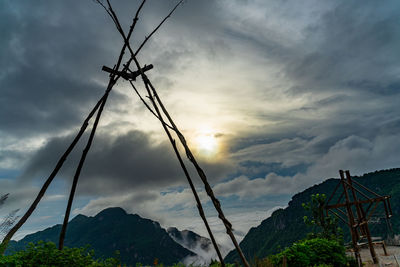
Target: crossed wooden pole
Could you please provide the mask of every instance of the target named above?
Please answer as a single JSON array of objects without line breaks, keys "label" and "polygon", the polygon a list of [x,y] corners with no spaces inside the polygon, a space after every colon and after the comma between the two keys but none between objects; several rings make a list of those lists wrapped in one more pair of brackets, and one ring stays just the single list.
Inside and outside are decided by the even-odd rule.
[{"label": "crossed wooden pole", "polygon": [[[133,89],[145,106],[160,122],[170,142],[191,189],[195,199],[200,217],[202,218],[222,266],[225,266],[222,256],[207,220],[199,197],[190,175],[185,165],[173,135],[175,134],[178,138],[185,151],[187,157],[194,166],[200,178],[204,185],[206,193],[210,198],[217,212],[241,259],[244,266],[250,267],[233,233],[233,229],[231,224],[225,216],[222,210],[221,204],[214,194],[205,173],[196,160],[187,143],[184,136],[177,127],[160,98],[155,88],[145,73],[153,68],[153,65],[142,66],[137,59],[138,54],[147,42],[183,1],[179,1],[170,12],[144,40],[135,51],[131,48],[130,39],[139,18],[140,11],[147,0],[142,0],[137,10],[134,18],[127,34],[123,30],[116,14],[109,0],[105,4],[100,0],[95,1],[102,6],[110,17],[124,41],[117,62],[113,68],[103,66],[102,70],[109,73],[109,81],[106,90],[84,121],[78,133],[75,137],[70,145],[58,161],[54,169],[46,180],[34,201],[25,213],[4,238],[0,246],[0,254],[3,254],[9,242],[13,236],[18,230],[27,220],[36,208],[51,183],[76,145],[87,128],[92,117],[96,114],[95,120],[92,127],[89,138],[83,151],[79,162],[75,172],[69,197],[59,241],[59,250],[63,249],[69,218],[74,197],[80,174],[93,141],[100,118],[108,97],[113,87],[120,78],[127,80],[131,85]],[[150,104],[143,98],[133,83],[139,75],[143,81]],[[125,64],[121,64],[127,49],[131,57]],[[132,71],[130,66],[133,61],[136,70]]]}]

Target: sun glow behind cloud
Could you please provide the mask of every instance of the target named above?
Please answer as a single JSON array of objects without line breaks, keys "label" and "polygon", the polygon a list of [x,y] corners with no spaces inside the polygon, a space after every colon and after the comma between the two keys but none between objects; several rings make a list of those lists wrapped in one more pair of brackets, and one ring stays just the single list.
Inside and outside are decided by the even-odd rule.
[{"label": "sun glow behind cloud", "polygon": [[209,158],[211,157],[215,157],[215,156],[218,152],[219,146],[217,138],[215,136],[215,130],[212,129],[208,127],[202,127],[201,129],[196,135],[194,139],[194,145],[196,150],[200,155],[200,156]]},{"label": "sun glow behind cloud", "polygon": [[205,135],[201,135],[196,138],[196,142],[200,151],[201,152],[208,155],[213,154],[215,153],[218,147],[217,141],[213,134],[203,134]]}]

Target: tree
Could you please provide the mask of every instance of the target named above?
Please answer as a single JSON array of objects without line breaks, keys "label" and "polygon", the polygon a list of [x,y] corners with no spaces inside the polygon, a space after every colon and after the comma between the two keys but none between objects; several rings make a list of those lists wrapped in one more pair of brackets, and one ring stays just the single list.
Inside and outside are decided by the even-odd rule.
[{"label": "tree", "polygon": [[353,259],[346,257],[345,248],[343,244],[343,236],[342,231],[338,224],[337,218],[325,214],[326,195],[322,194],[312,194],[310,202],[302,204],[303,208],[311,213],[311,217],[305,216],[303,217],[306,224],[312,227],[312,232],[308,234],[306,239],[295,242],[292,246],[288,247],[278,254],[269,256],[268,259],[276,266],[283,265],[284,260],[289,266],[307,267],[305,266],[357,266]]},{"label": "tree", "polygon": [[311,217],[305,216],[303,218],[305,223],[310,226],[313,227],[312,232],[308,234],[308,238],[325,238],[331,240],[337,240],[341,243],[343,243],[343,234],[342,229],[338,226],[338,222],[337,218],[324,213],[325,210],[326,196],[325,194],[312,194],[311,197],[311,201],[307,203],[303,203],[302,205],[304,209],[311,212]]},{"label": "tree", "polygon": [[270,256],[269,258],[275,266],[280,266],[285,258],[288,266],[304,267],[313,266],[337,266],[335,267],[347,266],[348,260],[345,253],[345,248],[336,240],[330,240],[323,238],[315,238],[298,241],[278,254]]},{"label": "tree", "polygon": [[89,250],[88,247],[80,248],[65,248],[62,250],[58,250],[55,244],[51,242],[46,242],[40,241],[36,244],[30,243],[26,249],[15,253],[15,254],[7,256],[0,256],[0,266],[43,266],[41,267],[54,266],[65,267],[69,266],[84,267],[112,267],[121,266],[119,259],[115,258],[110,258],[102,260],[93,259],[95,255],[93,250]]}]

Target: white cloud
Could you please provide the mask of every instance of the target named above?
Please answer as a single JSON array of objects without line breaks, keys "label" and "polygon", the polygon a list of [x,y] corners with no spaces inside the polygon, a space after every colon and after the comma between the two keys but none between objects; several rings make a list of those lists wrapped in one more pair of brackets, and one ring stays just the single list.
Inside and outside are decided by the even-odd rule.
[{"label": "white cloud", "polygon": [[[294,194],[316,183],[332,177],[338,177],[338,169],[349,170],[352,175],[360,175],[364,173],[382,169],[394,168],[400,166],[400,160],[398,153],[400,146],[398,142],[400,135],[396,134],[394,135],[380,135],[371,140],[358,136],[353,135],[337,141],[334,145],[329,148],[328,152],[323,154],[314,160],[304,173],[298,173],[291,177],[285,176],[285,177],[272,173],[267,174],[264,178],[259,178],[251,179],[245,176],[241,176],[225,182],[217,184],[214,188],[217,195],[230,196],[235,195],[241,198],[256,198],[267,195]],[[256,157],[258,152],[269,146],[261,145],[258,148],[256,144],[250,151],[256,151]],[[295,152],[292,156],[290,150],[285,154],[288,158],[282,160],[283,163],[292,159],[290,157],[297,157]],[[252,159],[251,152],[245,156]]]}]

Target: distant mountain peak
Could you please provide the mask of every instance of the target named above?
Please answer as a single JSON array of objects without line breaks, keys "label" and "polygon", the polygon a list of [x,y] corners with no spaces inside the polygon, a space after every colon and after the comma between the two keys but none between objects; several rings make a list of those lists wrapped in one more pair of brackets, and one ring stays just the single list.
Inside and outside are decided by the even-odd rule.
[{"label": "distant mountain peak", "polygon": [[111,208],[107,208],[98,213],[95,217],[118,217],[122,217],[127,215],[127,212],[123,209],[119,207],[109,207]]},{"label": "distant mountain peak", "polygon": [[72,223],[77,223],[82,222],[88,219],[88,217],[84,215],[80,214],[79,214],[73,218],[70,222],[70,223],[74,222]]}]

